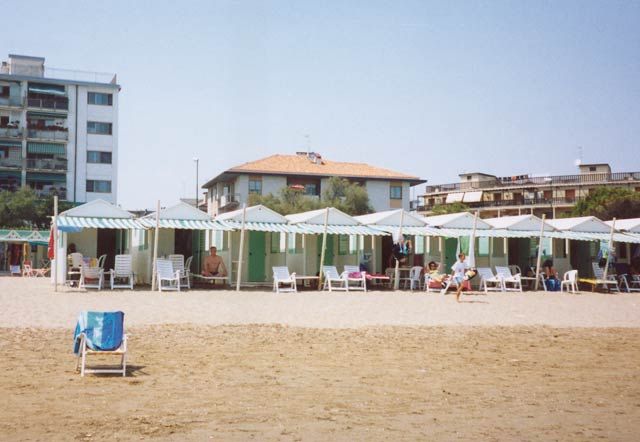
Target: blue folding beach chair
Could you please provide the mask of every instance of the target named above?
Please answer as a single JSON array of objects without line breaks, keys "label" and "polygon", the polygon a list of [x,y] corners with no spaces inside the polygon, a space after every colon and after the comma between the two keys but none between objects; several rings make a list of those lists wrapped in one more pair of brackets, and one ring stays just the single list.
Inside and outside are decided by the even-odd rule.
[{"label": "blue folding beach chair", "polygon": [[[81,377],[86,373],[117,373],[126,376],[126,351],[127,337],[124,333],[124,313],[120,311],[114,312],[96,312],[84,311],[79,314],[74,336],[74,352],[76,356],[76,371],[80,366],[81,359]],[[104,368],[86,369],[86,355],[116,355],[121,357],[121,361],[117,368]]]}]

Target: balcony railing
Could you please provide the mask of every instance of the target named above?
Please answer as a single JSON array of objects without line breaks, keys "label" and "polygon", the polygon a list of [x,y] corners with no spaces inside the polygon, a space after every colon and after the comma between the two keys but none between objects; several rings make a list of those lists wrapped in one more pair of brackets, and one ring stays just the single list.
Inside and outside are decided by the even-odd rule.
[{"label": "balcony railing", "polygon": [[217,204],[218,208],[222,208],[235,204],[239,204],[240,200],[240,194],[223,194],[217,198]]},{"label": "balcony railing", "polygon": [[28,129],[28,138],[34,139],[54,141],[68,141],[69,135],[68,131],[59,130],[35,129]]},{"label": "balcony railing", "polygon": [[23,106],[23,102],[22,97],[16,96],[2,96],[4,97],[0,97],[0,106],[3,107],[21,107]]},{"label": "balcony railing", "polygon": [[0,167],[5,168],[14,168],[21,169],[22,165],[22,159],[20,158],[0,158]]},{"label": "balcony railing", "polygon": [[[548,207],[564,205],[573,205],[585,197],[557,197],[555,198],[525,198],[505,200],[485,201],[462,203],[472,209],[500,208],[509,207],[530,207],[534,206],[543,207]],[[430,211],[438,204],[427,204],[417,206],[417,211]]]},{"label": "balcony railing", "polygon": [[575,184],[577,185],[616,182],[633,181],[640,181],[640,172],[618,172],[616,173],[589,173],[573,175],[566,175],[542,177],[529,177],[509,179],[497,179],[489,181],[452,183],[439,185],[426,186],[426,193],[443,193],[455,191],[476,190],[495,188],[565,185]]},{"label": "balcony railing", "polygon": [[56,111],[68,111],[68,98],[35,98],[27,97],[27,107],[32,108],[53,110]]},{"label": "balcony railing", "polygon": [[21,128],[7,127],[0,127],[0,137],[5,138],[22,138],[23,133],[23,129]]},{"label": "balcony railing", "polygon": [[41,170],[54,171],[67,171],[67,159],[33,159],[27,158],[27,169]]}]

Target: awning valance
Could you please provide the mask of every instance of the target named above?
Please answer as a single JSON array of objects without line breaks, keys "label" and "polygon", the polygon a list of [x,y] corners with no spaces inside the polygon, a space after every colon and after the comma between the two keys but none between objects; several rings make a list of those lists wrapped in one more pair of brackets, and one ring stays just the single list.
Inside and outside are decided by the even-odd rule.
[{"label": "awning valance", "polygon": [[47,94],[61,96],[65,96],[66,94],[64,86],[43,84],[34,84],[30,83],[28,86],[28,92]]},{"label": "awning valance", "polygon": [[478,202],[482,200],[483,191],[473,191],[471,192],[465,192],[464,196],[462,201],[466,203],[474,202]]},{"label": "awning valance", "polygon": [[[285,233],[301,233],[299,234],[309,233],[295,225],[284,223],[255,222],[254,222],[245,222],[245,230],[252,231],[272,232]],[[232,221],[225,221],[226,225],[227,224],[235,230],[241,230],[242,226],[242,222]]]},{"label": "awning valance", "polygon": [[59,113],[37,112],[33,112],[29,111],[27,114],[27,118],[33,117],[40,118],[61,119],[65,119],[67,118],[67,114]]},{"label": "awning valance", "polygon": [[57,221],[59,229],[64,230],[67,228],[76,229],[91,228],[114,229],[143,229],[145,228],[144,224],[139,221],[134,219],[116,218],[81,217],[59,216]]},{"label": "awning valance", "polygon": [[[225,231],[234,230],[226,222],[210,220],[192,220],[170,219],[159,219],[159,228],[170,229],[201,230],[210,230]],[[156,225],[156,221],[154,217],[149,217],[139,220],[142,225],[147,228],[155,228]]]},{"label": "awning valance", "polygon": [[6,141],[0,140],[0,146],[3,147],[21,148],[22,147],[22,143],[18,141]]},{"label": "awning valance", "polygon": [[27,145],[27,152],[34,154],[44,154],[65,155],[66,153],[65,145],[61,144],[49,143],[40,143],[29,142]]},{"label": "awning valance", "polygon": [[27,181],[36,182],[55,182],[66,183],[66,174],[42,173],[27,173]]},{"label": "awning valance", "polygon": [[464,192],[458,192],[456,193],[451,193],[447,194],[446,201],[445,201],[447,204],[457,202],[462,202],[462,200],[464,196]]},{"label": "awning valance", "polygon": [[[327,234],[348,235],[357,235],[380,236],[388,235],[388,232],[387,232],[364,225],[333,225],[329,224],[327,227]],[[294,225],[304,230],[303,233],[312,234],[323,234],[324,230],[324,225],[320,224],[299,223]]]}]

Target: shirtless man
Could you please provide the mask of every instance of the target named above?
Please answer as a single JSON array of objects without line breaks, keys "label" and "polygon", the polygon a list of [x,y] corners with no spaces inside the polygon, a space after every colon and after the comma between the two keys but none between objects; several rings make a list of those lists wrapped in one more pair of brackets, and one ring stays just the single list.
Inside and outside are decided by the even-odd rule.
[{"label": "shirtless man", "polygon": [[202,273],[203,276],[218,276],[222,277],[227,276],[227,270],[223,261],[221,257],[217,255],[217,248],[214,246],[210,248],[210,256],[205,257]]}]

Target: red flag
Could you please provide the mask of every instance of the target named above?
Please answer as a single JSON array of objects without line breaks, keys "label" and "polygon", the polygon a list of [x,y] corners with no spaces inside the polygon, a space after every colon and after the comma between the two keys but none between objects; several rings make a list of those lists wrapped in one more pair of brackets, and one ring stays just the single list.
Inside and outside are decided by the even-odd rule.
[{"label": "red flag", "polygon": [[50,230],[50,234],[47,255],[48,259],[54,259],[55,255],[54,244],[54,238],[53,225],[52,225]]}]

